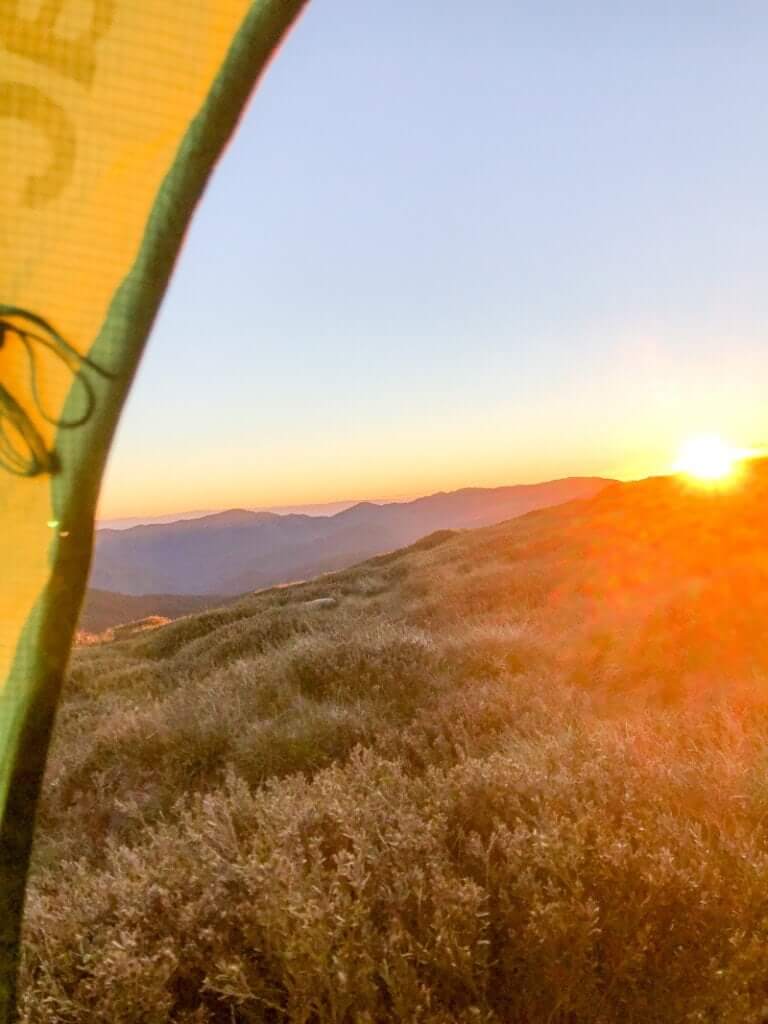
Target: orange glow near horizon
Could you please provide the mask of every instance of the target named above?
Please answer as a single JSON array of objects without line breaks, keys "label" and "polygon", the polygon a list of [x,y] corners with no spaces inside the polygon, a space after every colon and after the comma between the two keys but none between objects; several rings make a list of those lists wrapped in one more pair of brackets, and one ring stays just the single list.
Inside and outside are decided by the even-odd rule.
[{"label": "orange glow near horizon", "polygon": [[737,448],[715,433],[691,437],[682,443],[674,466],[674,470],[692,480],[705,485],[726,484],[735,480],[740,464],[752,453],[748,450]]},{"label": "orange glow near horizon", "polygon": [[627,481],[675,473],[695,486],[720,488],[736,481],[740,460],[768,452],[764,449],[742,449],[732,440],[747,433],[738,429],[712,437],[693,434],[680,447],[672,431],[662,433],[649,424],[643,430],[642,443],[619,437],[603,452],[594,452],[587,446],[549,440],[528,452],[514,452],[503,434],[484,446],[475,443],[477,434],[456,435],[441,443],[432,436],[406,450],[400,438],[351,437],[347,457],[340,461],[335,445],[313,442],[276,445],[277,453],[269,461],[245,446],[233,449],[230,458],[202,458],[199,466],[183,462],[175,473],[168,473],[169,455],[162,461],[153,449],[137,448],[121,459],[110,462],[98,510],[98,519],[136,518],[175,515],[192,511],[217,511],[229,508],[283,507],[365,500],[398,501],[468,487],[493,487],[539,483],[571,476],[596,476]]}]

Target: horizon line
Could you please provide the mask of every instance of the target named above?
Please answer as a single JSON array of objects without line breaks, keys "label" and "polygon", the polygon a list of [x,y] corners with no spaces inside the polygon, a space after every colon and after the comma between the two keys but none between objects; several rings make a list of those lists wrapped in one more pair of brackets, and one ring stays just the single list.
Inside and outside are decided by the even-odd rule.
[{"label": "horizon line", "polygon": [[164,520],[168,522],[182,521],[239,510],[250,512],[269,512],[278,515],[303,514],[298,510],[314,508],[318,509],[344,506],[348,508],[365,503],[380,505],[405,503],[423,498],[469,490],[498,490],[511,487],[524,487],[539,486],[574,479],[600,479],[612,482],[628,482],[647,478],[643,476],[603,476],[599,474],[570,474],[565,476],[512,484],[506,483],[494,485],[468,484],[448,489],[383,498],[338,499],[325,501],[289,502],[265,506],[231,505],[213,508],[161,513],[117,516],[96,516],[95,523],[96,529],[114,528],[106,524],[131,523],[141,526],[141,522]]}]

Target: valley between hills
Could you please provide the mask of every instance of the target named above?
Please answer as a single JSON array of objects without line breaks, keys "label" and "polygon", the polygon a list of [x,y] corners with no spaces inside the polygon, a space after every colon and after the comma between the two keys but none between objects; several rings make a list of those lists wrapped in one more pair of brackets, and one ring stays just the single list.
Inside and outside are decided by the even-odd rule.
[{"label": "valley between hills", "polygon": [[611,481],[600,478],[571,478],[538,484],[491,488],[467,488],[452,492],[443,492],[406,502],[376,503],[363,501],[332,515],[287,514],[237,509],[169,522],[135,526],[128,529],[101,529],[97,531],[89,591],[81,617],[81,630],[92,633],[148,616],[171,618],[220,605],[259,588],[306,579],[355,564],[373,555],[403,547],[436,530],[476,528],[516,517],[527,512],[596,494]]},{"label": "valley between hills", "polygon": [[228,604],[75,650],[61,706],[40,814],[25,928],[22,1009],[25,1024],[334,1022],[611,1024],[616,1021],[759,1023],[765,1014],[765,948],[768,943],[768,462],[754,460],[729,490],[697,488],[676,477],[606,485],[590,496],[476,529],[441,529],[404,547],[295,585],[263,589]]}]

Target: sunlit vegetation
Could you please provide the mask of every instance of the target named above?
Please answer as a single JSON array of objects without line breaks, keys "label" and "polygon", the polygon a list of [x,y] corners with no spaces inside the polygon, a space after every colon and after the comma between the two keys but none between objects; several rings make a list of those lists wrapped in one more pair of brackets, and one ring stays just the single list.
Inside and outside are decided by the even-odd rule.
[{"label": "sunlit vegetation", "polygon": [[754,463],[730,493],[691,490],[673,479],[614,486],[596,498],[483,530],[443,534],[360,567],[78,650],[68,680],[42,805],[26,924],[22,1011],[27,1024],[219,1024],[224,1022],[573,1024],[627,1022],[754,1024],[765,1020],[768,991],[768,564],[766,465]]}]

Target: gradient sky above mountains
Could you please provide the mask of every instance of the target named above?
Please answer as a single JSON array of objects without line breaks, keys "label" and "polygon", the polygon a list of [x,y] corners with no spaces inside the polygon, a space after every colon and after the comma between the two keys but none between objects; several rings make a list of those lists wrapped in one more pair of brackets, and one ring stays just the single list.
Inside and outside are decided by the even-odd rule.
[{"label": "gradient sky above mountains", "polygon": [[627,477],[666,471],[683,436],[713,429],[748,447],[767,440],[768,174],[768,9],[758,4],[682,3],[637,5],[487,2],[479,7],[452,0],[401,5],[314,0],[264,80],[196,216],[117,437],[99,507],[102,516],[415,494],[472,484],[488,486],[587,473]]}]

